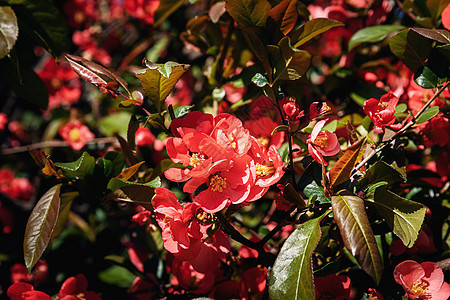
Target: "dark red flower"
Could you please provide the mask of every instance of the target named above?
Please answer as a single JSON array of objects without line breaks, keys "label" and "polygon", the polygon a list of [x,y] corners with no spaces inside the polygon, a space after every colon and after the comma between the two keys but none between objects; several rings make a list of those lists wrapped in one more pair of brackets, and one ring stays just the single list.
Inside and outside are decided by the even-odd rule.
[{"label": "dark red flower", "polygon": [[159,5],[160,0],[125,0],[123,4],[124,8],[134,17],[143,21],[148,24],[153,24],[154,20],[154,14]]},{"label": "dark red flower", "polygon": [[320,277],[314,278],[315,290],[316,295],[316,299],[326,299],[343,300],[350,296],[351,288],[352,284],[350,278],[344,275],[339,275],[334,274],[324,277]]},{"label": "dark red flower", "polygon": [[77,300],[81,299],[86,300],[101,300],[101,297],[95,292],[91,291],[87,291],[88,282],[86,278],[83,274],[79,274],[74,277],[68,277],[62,285],[60,290],[58,294],[58,300]]},{"label": "dark red flower", "polygon": [[[16,282],[8,288],[7,293],[11,300],[52,300],[52,298],[48,295],[40,291],[36,291],[32,285],[28,283],[22,282]],[[68,300],[72,300],[70,299],[65,299]]]}]

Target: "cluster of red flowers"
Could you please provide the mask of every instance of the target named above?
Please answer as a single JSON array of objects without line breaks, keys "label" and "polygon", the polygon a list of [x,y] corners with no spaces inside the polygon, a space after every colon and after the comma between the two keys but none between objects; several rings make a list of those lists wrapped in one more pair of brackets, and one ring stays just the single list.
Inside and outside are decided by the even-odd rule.
[{"label": "cluster of red flowers", "polygon": [[20,177],[16,177],[13,171],[9,169],[0,169],[0,193],[5,194],[14,199],[19,199],[25,201],[29,201],[34,191],[34,187],[27,178]]}]

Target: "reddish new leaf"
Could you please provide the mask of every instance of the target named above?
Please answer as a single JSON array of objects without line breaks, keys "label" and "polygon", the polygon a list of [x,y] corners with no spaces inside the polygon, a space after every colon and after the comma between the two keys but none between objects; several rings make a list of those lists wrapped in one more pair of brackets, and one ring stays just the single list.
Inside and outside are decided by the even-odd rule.
[{"label": "reddish new leaf", "polygon": [[66,54],[66,59],[69,63],[71,67],[82,79],[92,83],[93,84],[99,88],[99,89],[102,93],[106,93],[107,91],[106,87],[107,83],[104,79],[88,68],[79,62],[81,62],[81,61],[78,57]]},{"label": "reddish new leaf", "polygon": [[272,8],[269,2],[265,0],[227,0],[225,6],[227,11],[241,28],[244,28],[258,26],[264,26],[266,22],[268,12]]},{"label": "reddish new leaf", "polygon": [[332,203],[333,216],[339,229],[345,246],[352,255],[356,258],[362,269],[370,275],[374,279],[377,284],[379,283],[383,272],[383,265],[376,241],[366,213],[364,201],[359,197],[352,195],[342,195],[332,196]]},{"label": "reddish new leaf", "polygon": [[37,203],[32,211],[27,223],[25,233],[23,246],[25,263],[28,270],[30,272],[34,265],[41,257],[47,247],[58,219],[60,204],[60,192],[61,184],[59,184],[54,186],[45,193]]},{"label": "reddish new leaf", "polygon": [[271,9],[268,13],[268,17],[271,17],[274,21],[280,25],[280,31],[286,36],[294,27],[296,23],[298,18],[297,6],[298,0],[284,0]]},{"label": "reddish new leaf", "polygon": [[329,173],[329,177],[331,186],[336,186],[348,180],[355,165],[357,163],[362,145],[364,144],[365,138],[364,138],[349,147],[334,165],[331,169]]},{"label": "reddish new leaf", "polygon": [[128,180],[130,178],[137,172],[139,168],[145,161],[142,161],[122,171],[116,178],[124,180]]}]

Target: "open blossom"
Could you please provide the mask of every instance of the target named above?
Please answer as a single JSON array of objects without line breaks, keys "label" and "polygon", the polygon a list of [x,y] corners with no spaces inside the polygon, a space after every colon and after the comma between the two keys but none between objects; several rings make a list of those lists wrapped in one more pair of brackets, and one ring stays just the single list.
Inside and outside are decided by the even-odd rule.
[{"label": "open blossom", "polygon": [[436,264],[432,262],[424,262],[420,264],[411,260],[406,260],[397,265],[394,271],[394,278],[396,282],[402,286],[406,293],[406,296],[412,299],[443,300],[447,300],[450,295],[450,285],[444,281],[444,274],[441,268]]},{"label": "open blossom", "polygon": [[382,96],[380,100],[372,98],[364,102],[363,109],[365,113],[369,116],[371,120],[375,125],[374,132],[379,133],[383,133],[384,127],[393,125],[395,121],[395,111],[397,104],[399,100],[393,93],[389,93]]},{"label": "open blossom", "polygon": [[328,131],[321,131],[327,121],[328,120],[322,120],[316,123],[308,140],[307,139],[308,146],[308,150],[311,156],[318,162],[326,166],[327,162],[323,158],[323,156],[331,156],[337,154],[340,150],[340,145],[337,138],[336,134],[332,133]]},{"label": "open blossom", "polygon": [[39,300],[52,300],[52,297],[40,291],[34,290],[34,288],[31,284],[23,282],[17,282],[13,284],[8,288],[7,293],[8,297],[12,300],[34,299]]},{"label": "open blossom", "polygon": [[95,292],[87,290],[88,283],[86,277],[82,274],[78,274],[78,275],[67,278],[62,285],[57,298],[59,300],[71,300],[75,299],[94,300],[101,300],[101,297]]},{"label": "open blossom", "polygon": [[76,120],[65,124],[59,128],[59,133],[61,136],[69,145],[71,147],[75,150],[80,150],[85,146],[87,142],[95,138],[94,134],[90,131],[88,127],[82,124],[80,120]]}]

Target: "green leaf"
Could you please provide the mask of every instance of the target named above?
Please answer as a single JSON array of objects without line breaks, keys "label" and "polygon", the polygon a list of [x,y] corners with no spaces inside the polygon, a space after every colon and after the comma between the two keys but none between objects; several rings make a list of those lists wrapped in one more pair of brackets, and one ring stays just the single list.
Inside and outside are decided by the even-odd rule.
[{"label": "green leaf", "polygon": [[154,64],[145,60],[147,68],[141,71],[136,72],[136,76],[141,82],[144,90],[157,109],[158,112],[161,112],[164,101],[182,75],[189,69],[190,65],[173,62],[168,62],[164,64]]},{"label": "green leaf", "polygon": [[269,83],[266,77],[260,73],[256,73],[251,79],[253,83],[259,87],[263,87]]},{"label": "green leaf", "polygon": [[361,189],[365,190],[369,186],[378,182],[387,182],[388,185],[392,185],[392,184],[406,181],[406,176],[390,165],[382,161],[378,161],[370,167],[365,174],[363,178],[359,182]]},{"label": "green leaf", "polygon": [[120,111],[116,113],[108,115],[102,118],[98,123],[98,127],[102,134],[109,136],[114,136],[115,133],[117,133],[121,136],[126,137],[128,129],[128,124],[132,114],[127,111]]},{"label": "green leaf", "polygon": [[12,49],[17,41],[19,29],[16,16],[12,8],[8,6],[0,6],[0,59],[6,56]]},{"label": "green leaf", "polygon": [[165,1],[160,1],[157,10],[155,11],[154,18],[154,22],[152,26],[157,27],[165,20],[174,12],[186,2],[183,0],[163,0]]},{"label": "green leaf", "polygon": [[65,193],[60,195],[61,200],[59,210],[57,221],[51,236],[51,241],[54,241],[63,231],[66,225],[70,210],[73,200],[80,194],[77,192],[68,192],[70,193]]},{"label": "green leaf", "polygon": [[383,272],[383,265],[376,241],[367,216],[364,201],[360,198],[353,195],[342,195],[333,196],[331,201],[334,218],[338,226],[345,246],[350,253],[356,258],[363,270],[373,278],[378,285]]},{"label": "green leaf", "polygon": [[256,26],[264,26],[266,22],[267,15],[271,7],[270,3],[265,0],[227,0],[225,7],[227,11],[240,27],[244,28]]},{"label": "green leaf", "polygon": [[303,193],[309,198],[316,197],[316,199],[322,203],[329,203],[330,201],[331,200],[327,197],[325,195],[323,187],[318,185],[315,181],[313,181],[305,187]]},{"label": "green leaf", "polygon": [[60,192],[61,184],[58,184],[49,189],[40,199],[36,204],[31,213],[26,226],[23,246],[25,265],[30,273],[35,264],[41,257],[50,241],[54,229],[57,222],[60,205]]},{"label": "green leaf", "polygon": [[125,164],[125,157],[122,153],[114,151],[110,151],[105,154],[104,159],[107,160],[111,161],[113,165],[113,169],[111,175],[113,177],[117,176],[122,170]]},{"label": "green leaf", "polygon": [[190,112],[193,107],[194,106],[180,106],[175,109],[174,112],[176,118],[180,118],[183,117]]},{"label": "green leaf", "polygon": [[154,189],[150,187],[143,185],[123,185],[122,187],[114,190],[105,196],[103,200],[117,201],[130,202],[138,204],[143,206],[147,208],[151,208],[151,200],[154,194]]},{"label": "green leaf", "polygon": [[414,76],[414,79],[417,84],[421,87],[425,89],[431,89],[436,87],[439,81],[439,77],[430,69],[427,67],[420,67]]},{"label": "green leaf", "polygon": [[358,141],[350,146],[333,166],[329,172],[329,177],[331,186],[336,186],[343,183],[349,179],[354,167],[357,162],[360,155],[360,151],[365,142],[366,138],[363,138]]},{"label": "green leaf", "polygon": [[266,46],[268,42],[267,33],[263,28],[254,26],[256,27],[251,27],[243,28],[242,31],[247,42],[250,48],[255,55],[261,62],[264,69],[267,75],[269,82],[272,82],[272,72],[271,65],[269,59],[269,55]]},{"label": "green leaf", "polygon": [[282,0],[279,4],[275,6],[269,11],[267,16],[273,19],[278,25],[281,32],[286,35],[293,29],[297,21],[298,17],[297,5],[298,1],[296,0]]},{"label": "green leaf", "polygon": [[11,5],[12,5],[19,21],[20,34],[23,34],[32,39],[41,46],[43,47],[56,58],[64,52],[68,50],[70,46],[69,29],[64,17],[55,5],[53,5],[50,1],[44,0],[6,0]]},{"label": "green leaf", "polygon": [[333,20],[325,18],[317,18],[307,22],[297,31],[292,35],[292,40],[297,42],[294,43],[294,47],[297,48],[320,34],[325,32],[335,27],[344,26],[344,24],[340,22]]},{"label": "green leaf", "polygon": [[417,239],[419,233],[426,213],[426,207],[419,203],[405,199],[387,190],[383,187],[379,187],[375,192],[368,196],[368,202],[374,206],[380,216],[384,218],[391,229],[402,241],[406,247],[411,248]]},{"label": "green leaf", "polygon": [[375,43],[380,41],[384,39],[391,33],[405,28],[404,26],[400,25],[377,25],[375,26],[367,27],[359,30],[352,36],[349,42],[348,47],[348,51],[352,50],[355,47],[365,42],[370,43]]},{"label": "green leaf", "polygon": [[137,276],[127,269],[118,265],[114,265],[102,271],[98,275],[99,279],[104,282],[118,287],[127,288],[131,286],[136,277]]},{"label": "green leaf", "polygon": [[290,40],[288,37],[284,37],[279,42],[278,46],[272,46],[270,51],[272,60],[275,62],[276,70],[276,77],[273,82],[275,82],[280,79],[283,80],[294,80],[298,79],[306,72],[310,65],[311,59],[311,55],[307,51],[299,50],[292,48],[290,44]]},{"label": "green leaf", "polygon": [[157,177],[153,179],[153,180],[146,183],[141,183],[128,181],[118,178],[112,178],[108,183],[107,189],[114,191],[115,190],[123,187],[136,186],[140,186],[153,188],[160,187],[161,185],[161,181],[160,177]]},{"label": "green leaf", "polygon": [[391,38],[389,44],[392,53],[398,57],[411,71],[415,73],[419,67],[424,66],[425,61],[431,51],[432,47],[432,41],[409,29],[401,31]]},{"label": "green leaf", "polygon": [[81,157],[77,160],[73,162],[69,163],[55,163],[56,166],[62,169],[63,173],[67,178],[74,179],[83,179],[85,175],[89,174],[92,175],[94,171],[95,163],[95,158],[90,155],[86,152],[84,152]]},{"label": "green leaf", "polygon": [[428,108],[417,118],[416,122],[419,124],[427,121],[438,114],[439,112],[439,107],[437,106],[433,106]]},{"label": "green leaf", "polygon": [[124,170],[117,176],[115,177],[117,178],[125,181],[132,177],[138,170],[141,165],[145,163],[145,161],[142,161]]},{"label": "green leaf", "polygon": [[[15,60],[6,57],[0,60],[0,79],[8,85],[18,95],[30,103],[39,107],[45,110],[48,108],[48,92],[46,87],[40,78],[31,68],[27,67]],[[10,54],[14,52],[13,50]]]},{"label": "green leaf", "polygon": [[270,277],[269,288],[269,294],[271,299],[315,299],[315,293],[313,281],[312,264],[311,256],[320,239],[321,234],[320,225],[322,217],[310,220],[302,224],[288,237],[283,245],[273,266]]}]

